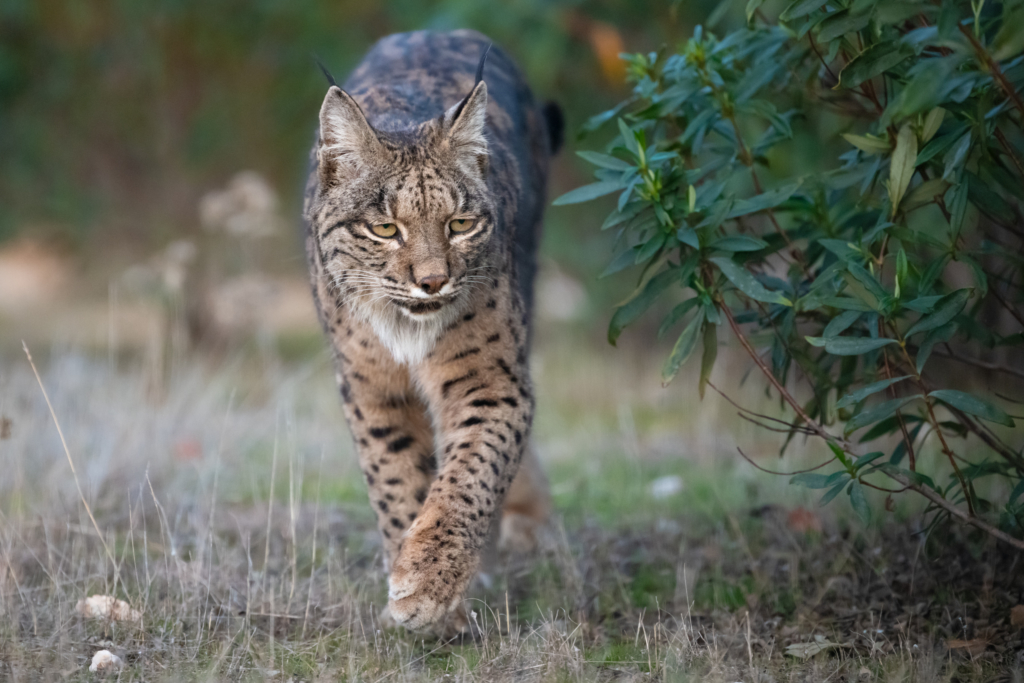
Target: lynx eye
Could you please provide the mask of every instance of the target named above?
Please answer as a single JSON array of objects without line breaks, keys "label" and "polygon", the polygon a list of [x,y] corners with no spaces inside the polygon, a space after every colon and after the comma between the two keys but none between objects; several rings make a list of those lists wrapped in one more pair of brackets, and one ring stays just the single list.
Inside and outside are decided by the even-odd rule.
[{"label": "lynx eye", "polygon": [[449,226],[450,230],[454,233],[465,233],[472,229],[476,223],[476,219],[458,219],[450,221]]},{"label": "lynx eye", "polygon": [[397,233],[397,226],[392,223],[387,223],[383,224],[379,224],[372,226],[372,232],[379,237],[388,238],[394,237]]}]

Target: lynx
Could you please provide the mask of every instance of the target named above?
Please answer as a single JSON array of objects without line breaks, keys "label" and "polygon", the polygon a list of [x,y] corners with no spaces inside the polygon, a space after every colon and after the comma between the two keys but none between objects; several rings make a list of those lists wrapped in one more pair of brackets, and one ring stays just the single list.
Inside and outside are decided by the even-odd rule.
[{"label": "lynx", "polygon": [[538,106],[514,62],[477,32],[458,31],[450,33],[416,32],[385,37],[372,48],[341,89],[325,70],[331,85],[323,101],[304,208],[307,250],[314,299],[333,353],[342,400],[383,542],[389,589],[388,611],[395,622],[413,629],[435,628],[458,619],[464,592],[480,567],[481,556],[496,534],[506,547],[529,547],[551,508],[546,480],[529,444],[535,400],[528,365],[533,284],[549,160],[560,145],[563,123],[557,105]]}]

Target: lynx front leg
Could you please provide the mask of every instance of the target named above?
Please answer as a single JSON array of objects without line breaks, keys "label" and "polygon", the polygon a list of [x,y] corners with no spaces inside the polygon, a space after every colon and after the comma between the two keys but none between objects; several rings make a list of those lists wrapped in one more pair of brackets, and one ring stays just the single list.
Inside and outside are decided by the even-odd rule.
[{"label": "lynx front leg", "polygon": [[393,568],[406,531],[416,518],[428,494],[429,486],[435,475],[433,433],[423,402],[414,394],[406,369],[401,366],[375,366],[371,379],[343,362],[340,375],[341,390],[350,427],[358,449],[360,466],[368,486],[370,502],[375,511],[384,546],[387,570]]},{"label": "lynx front leg", "polygon": [[[457,607],[468,584],[477,571],[481,555],[517,470],[530,429],[533,405],[525,365],[514,345],[492,342],[490,346],[467,346],[467,336],[460,335],[461,344],[444,344],[435,352],[432,364],[419,375],[438,417],[442,435],[443,453],[439,472],[419,516],[409,529],[389,579],[389,610],[397,621],[415,630],[437,622]],[[501,332],[484,338],[500,338]],[[505,336],[516,336],[506,328]]]}]

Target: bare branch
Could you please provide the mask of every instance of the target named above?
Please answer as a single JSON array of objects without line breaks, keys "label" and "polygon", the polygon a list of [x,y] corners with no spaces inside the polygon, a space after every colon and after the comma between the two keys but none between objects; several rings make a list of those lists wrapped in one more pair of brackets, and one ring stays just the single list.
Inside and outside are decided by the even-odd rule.
[{"label": "bare branch", "polygon": [[965,512],[930,488],[914,484],[909,477],[898,472],[891,471],[886,474],[906,487],[920,494],[936,505],[959,519],[1020,550],[1024,550],[1024,540],[1018,539],[1006,533],[976,517],[972,516]]},{"label": "bare branch", "polygon": [[741,449],[737,448],[738,451],[745,460],[757,469],[764,472],[775,475],[788,476],[811,472],[819,469],[829,464],[834,461],[834,459],[830,459],[818,465],[808,469],[791,472],[788,473],[769,470],[758,465],[748,456]]},{"label": "bare branch", "polygon": [[1024,379],[1024,371],[1012,367],[1004,366],[955,355],[936,352],[932,352],[935,356],[974,366],[983,369],[1013,375]]}]

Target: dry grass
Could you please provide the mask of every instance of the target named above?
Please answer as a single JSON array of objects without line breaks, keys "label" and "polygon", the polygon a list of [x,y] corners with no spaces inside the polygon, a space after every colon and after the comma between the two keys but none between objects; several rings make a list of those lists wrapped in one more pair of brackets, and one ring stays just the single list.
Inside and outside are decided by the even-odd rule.
[{"label": "dry grass", "polygon": [[[758,443],[762,457],[777,447],[711,399],[697,405],[685,378],[671,391],[656,389],[656,357],[598,349],[541,339],[537,361],[540,401],[536,438],[551,475],[559,515],[536,558],[500,558],[470,593],[475,632],[455,643],[382,628],[376,618],[387,594],[379,544],[327,363],[323,358],[287,363],[266,349],[220,363],[190,357],[162,367],[55,350],[36,356],[82,485],[79,493],[44,399],[23,357],[0,355],[0,414],[11,419],[11,435],[0,446],[0,679],[93,679],[87,668],[94,652],[106,648],[126,661],[120,680],[502,680],[899,681],[1022,680],[1022,631],[1010,628],[1008,610],[1024,598],[1020,559],[984,539],[957,533],[928,541],[914,530],[910,507],[900,508],[881,529],[851,528],[841,508],[809,517],[823,529],[805,532],[789,513],[801,505],[813,507],[807,494],[735,460],[734,445]],[[139,623],[84,620],[74,609],[79,599],[94,594],[117,595],[144,615]],[[786,648],[817,636],[839,645],[806,659],[786,655]],[[683,492],[654,501],[648,486],[662,476],[680,476]],[[772,465],[785,470],[804,457],[800,453]],[[83,496],[95,515],[100,537],[83,506]],[[950,639],[970,644],[949,650]]]}]

